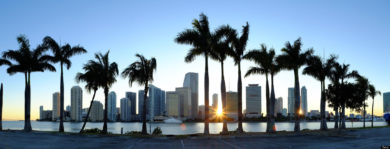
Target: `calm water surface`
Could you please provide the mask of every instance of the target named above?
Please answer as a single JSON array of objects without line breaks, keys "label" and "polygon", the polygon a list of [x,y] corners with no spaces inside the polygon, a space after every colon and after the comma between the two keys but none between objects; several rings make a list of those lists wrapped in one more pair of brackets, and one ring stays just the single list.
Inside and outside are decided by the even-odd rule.
[{"label": "calm water surface", "polygon": [[[204,123],[200,122],[196,122],[192,123],[173,124],[161,123],[152,123],[151,126],[152,130],[156,127],[160,127],[164,134],[173,134],[175,135],[186,134],[203,133],[204,127]],[[142,122],[132,122],[128,123],[118,122],[108,122],[108,131],[113,133],[120,134],[122,127],[124,132],[131,131],[141,131],[142,126]],[[32,126],[33,130],[48,131],[57,131],[59,126],[59,122],[48,122],[32,121]],[[243,127],[244,131],[251,132],[265,132],[266,126],[266,122],[244,122]],[[24,126],[24,121],[3,121],[3,129],[21,130]],[[79,132],[82,126],[82,122],[64,122],[65,132]],[[294,127],[294,122],[277,122],[276,125],[277,130],[280,131],[286,130],[287,131],[293,131]],[[320,128],[320,122],[300,122],[301,129],[309,129],[314,130]],[[210,123],[210,133],[215,134],[219,133],[222,129],[222,123]],[[94,128],[98,128],[102,129],[103,123],[101,122],[91,123],[93,122],[88,122],[86,126],[87,129]],[[357,127],[362,127],[364,122],[346,122],[346,128]],[[228,130],[235,130],[238,124],[236,123],[228,123]],[[374,126],[385,126],[387,122],[374,122]],[[328,128],[334,128],[334,122],[328,122]],[[371,126],[371,122],[366,122],[366,126]],[[148,133],[150,127],[149,123],[147,123]]]}]

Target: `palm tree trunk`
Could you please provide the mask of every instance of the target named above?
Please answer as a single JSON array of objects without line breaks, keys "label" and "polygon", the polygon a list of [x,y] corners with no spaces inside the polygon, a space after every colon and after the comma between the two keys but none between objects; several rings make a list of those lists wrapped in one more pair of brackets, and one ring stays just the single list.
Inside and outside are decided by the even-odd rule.
[{"label": "palm tree trunk", "polygon": [[244,132],[242,126],[242,89],[241,72],[241,66],[239,61],[238,66],[238,126],[237,131],[238,133],[242,133]]},{"label": "palm tree trunk", "polygon": [[205,59],[205,78],[204,82],[206,83],[204,83],[205,89],[204,87],[205,92],[204,96],[205,100],[205,120],[204,135],[209,135],[209,83],[208,66],[208,57],[206,54]]},{"label": "palm tree trunk", "polygon": [[364,101],[363,106],[363,128],[365,128],[365,123],[366,111],[366,107],[365,109],[366,105]]},{"label": "palm tree trunk", "polygon": [[107,86],[104,88],[105,99],[105,103],[104,107],[105,105],[104,114],[104,121],[103,130],[103,134],[107,134],[108,131],[107,130],[108,110],[108,92],[109,90]]},{"label": "palm tree trunk", "polygon": [[295,84],[295,94],[294,92],[295,98],[295,106],[294,104],[295,110],[295,121],[294,132],[299,132],[300,130],[300,126],[299,113],[300,107],[299,109],[300,105],[300,90],[299,79],[298,68],[296,68],[295,70],[294,68]]},{"label": "palm tree trunk", "polygon": [[27,82],[25,102],[25,122],[24,131],[28,132],[32,131],[30,118],[31,100],[31,95],[30,72],[27,72]]},{"label": "palm tree trunk", "polygon": [[342,121],[341,125],[341,129],[345,129],[346,128],[345,121],[345,104],[344,102],[342,106],[341,119],[341,123]]},{"label": "palm tree trunk", "polygon": [[1,82],[0,95],[0,131],[2,131],[2,116],[3,102],[3,85]]},{"label": "palm tree trunk", "polygon": [[83,132],[87,122],[89,118],[91,107],[92,109],[92,106],[96,93],[97,90],[94,90],[93,96],[88,110],[87,114],[82,127],[79,133],[82,133]]},{"label": "palm tree trunk", "polygon": [[59,132],[64,132],[63,120],[64,118],[64,88],[63,73],[63,66],[61,61],[61,74],[60,78],[61,76],[60,81],[60,119]]},{"label": "palm tree trunk", "polygon": [[221,65],[221,93],[222,107],[223,111],[222,109],[223,126],[222,133],[220,134],[228,134],[228,131],[226,118],[225,114],[226,108],[226,89],[224,75],[224,64],[222,60]]},{"label": "palm tree trunk", "polygon": [[266,132],[270,132],[271,131],[270,116],[270,105],[269,90],[269,84],[268,77],[268,73],[266,73],[266,110],[267,114],[266,112],[267,122],[267,127]]},{"label": "palm tree trunk", "polygon": [[339,110],[338,106],[335,105],[334,108],[335,114],[334,119],[335,123],[334,128],[337,129],[339,128],[339,112],[338,108]]},{"label": "palm tree trunk", "polygon": [[[372,118],[371,126],[373,129],[374,117],[374,99],[373,97],[372,106],[372,114],[371,112]],[[1,117],[1,113],[0,115]],[[1,112],[1,111],[0,110],[0,112]],[[1,120],[1,119],[0,118],[0,120]],[[0,125],[1,125],[1,124],[0,123]]]},{"label": "palm tree trunk", "polygon": [[271,128],[269,132],[274,132],[276,131],[275,122],[275,98],[274,83],[273,74],[271,74],[271,90],[270,105],[270,128]]},{"label": "palm tree trunk", "polygon": [[147,135],[146,119],[146,115],[147,105],[146,107],[147,101],[147,97],[148,87],[148,83],[145,84],[144,95],[143,108],[142,115],[143,119],[142,120],[143,124],[142,125],[142,133],[143,135]]},{"label": "palm tree trunk", "polygon": [[326,130],[328,129],[327,126],[325,114],[325,101],[326,103],[325,98],[325,80],[322,80],[321,83],[321,100],[320,107],[321,105],[320,109],[321,119],[320,130]]}]

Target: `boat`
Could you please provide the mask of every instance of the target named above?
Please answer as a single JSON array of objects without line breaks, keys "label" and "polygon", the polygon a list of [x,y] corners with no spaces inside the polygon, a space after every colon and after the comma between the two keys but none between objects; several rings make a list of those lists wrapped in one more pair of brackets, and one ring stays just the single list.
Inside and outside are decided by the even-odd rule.
[{"label": "boat", "polygon": [[390,124],[390,112],[386,112],[388,113],[385,113],[383,117],[384,117],[384,118],[388,124],[389,126]]},{"label": "boat", "polygon": [[169,118],[164,120],[164,123],[182,123],[182,120],[176,119],[172,117]]}]

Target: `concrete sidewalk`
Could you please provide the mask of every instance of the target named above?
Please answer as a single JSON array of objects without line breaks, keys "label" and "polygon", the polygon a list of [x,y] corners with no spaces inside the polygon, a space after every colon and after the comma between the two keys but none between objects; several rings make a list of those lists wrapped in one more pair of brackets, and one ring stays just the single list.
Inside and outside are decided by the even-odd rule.
[{"label": "concrete sidewalk", "polygon": [[359,130],[348,130],[345,137],[334,137],[317,135],[281,136],[263,136],[265,135],[257,136],[221,137],[193,137],[182,139],[162,137],[164,138],[135,138],[123,136],[97,136],[93,135],[85,136],[61,134],[41,132],[26,133],[22,132],[0,132],[0,149],[15,148],[28,148],[45,149],[60,148],[69,149],[78,148],[82,149],[87,148],[95,149],[110,148],[135,149],[172,149],[176,148],[181,149],[202,148],[211,149],[220,149],[259,148],[333,148],[379,148],[383,145],[390,146],[390,127],[385,128],[379,128]]}]

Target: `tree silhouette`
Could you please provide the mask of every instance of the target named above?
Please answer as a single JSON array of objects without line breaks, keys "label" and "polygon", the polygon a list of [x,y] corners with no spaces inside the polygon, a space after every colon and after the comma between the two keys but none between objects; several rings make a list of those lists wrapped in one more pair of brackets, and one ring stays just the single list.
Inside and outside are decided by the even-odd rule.
[{"label": "tree silhouette", "polygon": [[[0,98],[0,131],[2,131],[2,117],[3,101],[3,84],[1,83]],[[5,65],[9,65],[11,64],[8,60],[2,59],[0,57],[0,66]]]},{"label": "tree silhouette", "polygon": [[372,114],[371,112],[372,116],[371,126],[373,129],[374,117],[374,99],[376,95],[380,95],[381,93],[381,92],[376,90],[374,86],[375,85],[370,84],[369,87],[368,94],[372,99]]}]

